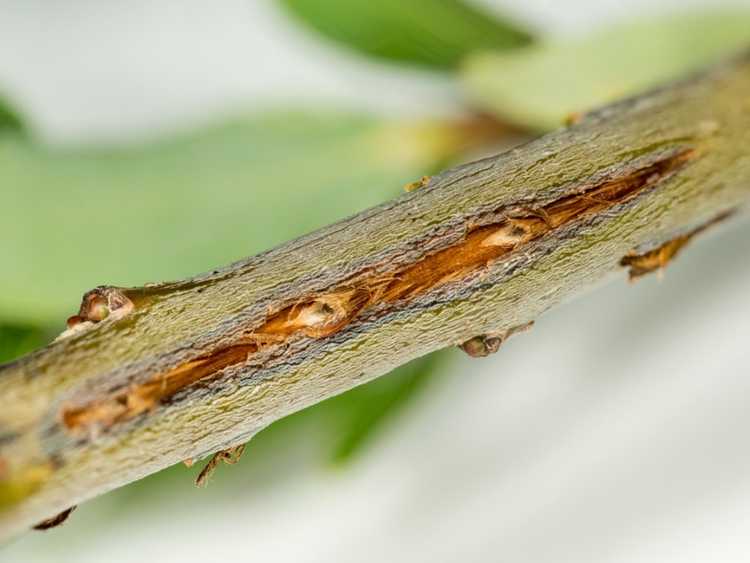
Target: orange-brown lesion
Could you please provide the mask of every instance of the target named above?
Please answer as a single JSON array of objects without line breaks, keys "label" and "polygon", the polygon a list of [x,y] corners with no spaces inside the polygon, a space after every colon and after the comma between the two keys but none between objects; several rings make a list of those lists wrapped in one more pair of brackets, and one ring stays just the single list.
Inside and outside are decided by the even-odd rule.
[{"label": "orange-brown lesion", "polygon": [[[492,224],[466,227],[466,232],[460,241],[425,257],[412,264],[385,272],[366,271],[330,291],[304,298],[268,316],[263,323],[238,334],[235,342],[210,351],[165,371],[153,375],[147,381],[135,384],[81,404],[64,406],[61,413],[62,423],[71,431],[106,429],[116,423],[128,420],[152,409],[192,384],[215,377],[228,367],[245,363],[250,357],[269,347],[282,346],[294,337],[325,338],[340,331],[365,311],[382,304],[394,304],[415,298],[448,283],[463,279],[474,272],[482,271],[491,263],[559,228],[598,214],[615,205],[626,202],[670,175],[697,156],[694,150],[688,148],[635,171],[563,197],[541,206],[521,209]],[[86,315],[100,316],[99,301],[92,299]]]},{"label": "orange-brown lesion", "polygon": [[252,331],[243,334],[233,343],[183,363],[169,370],[159,373],[142,383],[134,384],[102,399],[92,401],[79,406],[65,406],[62,411],[62,421],[68,429],[88,428],[92,430],[109,427],[115,423],[130,419],[150,410],[185,387],[211,376],[232,365],[240,365],[263,348],[283,344],[291,336],[298,333],[311,338],[322,338],[336,332],[350,321],[368,300],[367,294],[362,291],[348,289],[340,292],[321,295],[305,303],[291,306],[268,318],[264,324]]}]

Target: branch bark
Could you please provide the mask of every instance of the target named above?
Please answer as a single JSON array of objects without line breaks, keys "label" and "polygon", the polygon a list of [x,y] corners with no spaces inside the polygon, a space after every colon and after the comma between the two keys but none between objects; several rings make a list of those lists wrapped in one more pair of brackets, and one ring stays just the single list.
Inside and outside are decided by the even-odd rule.
[{"label": "branch bark", "polygon": [[750,54],[743,55],[694,77],[589,114],[581,122],[506,153],[443,172],[403,196],[270,251],[187,281],[136,288],[99,288],[88,293],[64,336],[45,348],[0,369],[0,537],[10,537],[71,506],[173,464],[241,444],[270,423],[290,413],[368,381],[418,356],[486,334],[506,334],[531,322],[553,305],[599,282],[636,260],[641,270],[659,266],[688,240],[684,237],[745,204],[750,196]]}]

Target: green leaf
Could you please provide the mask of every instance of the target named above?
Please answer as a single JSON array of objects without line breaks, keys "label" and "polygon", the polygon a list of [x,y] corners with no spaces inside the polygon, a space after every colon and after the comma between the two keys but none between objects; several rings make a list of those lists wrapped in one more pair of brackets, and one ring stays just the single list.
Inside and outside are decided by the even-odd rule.
[{"label": "green leaf", "polygon": [[0,364],[10,361],[43,345],[50,340],[49,336],[47,332],[37,327],[29,325],[13,324],[6,324],[0,323]]},{"label": "green leaf", "polygon": [[464,70],[464,78],[469,92],[478,105],[504,119],[541,130],[553,129],[562,125],[566,117],[589,110],[621,97],[633,94],[699,68],[750,43],[750,11],[718,12],[698,13],[635,23],[606,30],[580,41],[554,41],[507,53],[479,53],[469,59]]},{"label": "green leaf", "polygon": [[3,97],[0,97],[0,133],[8,131],[21,132],[24,128],[23,122],[20,116]]},{"label": "green leaf", "polygon": [[332,453],[332,458],[335,463],[344,463],[354,457],[399,410],[416,396],[435,373],[443,358],[442,354],[435,353],[413,361],[370,383],[354,389],[343,395],[334,398],[320,405],[330,411],[334,420],[334,432],[338,435]]},{"label": "green leaf", "polygon": [[403,185],[429,172],[435,164],[460,149],[464,131],[437,123],[394,123],[355,115],[286,113],[245,119],[168,140],[130,148],[57,150],[39,146],[20,136],[0,136],[0,183],[3,193],[0,209],[0,320],[62,327],[63,320],[77,311],[82,293],[99,284],[134,285],[186,277],[264,250],[399,194]]},{"label": "green leaf", "polygon": [[326,36],[363,53],[386,59],[444,69],[454,68],[469,52],[481,49],[504,49],[524,45],[530,41],[530,35],[516,25],[458,0],[279,0],[299,19]]}]

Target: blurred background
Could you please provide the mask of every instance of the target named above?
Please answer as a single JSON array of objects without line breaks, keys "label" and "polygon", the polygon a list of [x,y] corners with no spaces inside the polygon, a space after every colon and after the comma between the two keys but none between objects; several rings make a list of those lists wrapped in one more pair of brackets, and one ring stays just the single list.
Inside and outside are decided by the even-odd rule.
[{"label": "blurred background", "polygon": [[[402,186],[436,170],[511,146],[560,126],[568,116],[679,76],[750,44],[750,2],[678,1],[413,0],[246,0],[198,2],[0,0],[0,362],[44,344],[60,332],[83,292],[99,284],[132,285],[185,277],[263,250],[401,193]],[[451,349],[413,362],[387,376],[279,422],[252,440],[238,466],[220,468],[206,490],[192,485],[199,468],[176,466],[85,504],[62,527],[21,537],[0,548],[0,562],[246,561],[745,561],[750,547],[750,452],[746,446],[750,397],[747,340],[750,330],[749,222],[734,221],[696,242],[665,272],[628,287],[624,274],[600,290],[553,310],[491,358],[474,361]]]}]

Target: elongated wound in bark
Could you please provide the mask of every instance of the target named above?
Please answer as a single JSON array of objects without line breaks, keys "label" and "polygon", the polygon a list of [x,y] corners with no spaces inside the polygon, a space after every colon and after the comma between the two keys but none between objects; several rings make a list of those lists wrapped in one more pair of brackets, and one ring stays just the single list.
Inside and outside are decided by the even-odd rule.
[{"label": "elongated wound in bark", "polygon": [[530,322],[551,307],[620,270],[619,260],[632,249],[649,249],[697,228],[723,213],[742,207],[750,197],[750,57],[742,56],[691,79],[589,114],[572,126],[506,153],[440,173],[411,193],[265,253],[186,281],[135,288],[101,287],[89,296],[71,325],[89,324],[0,371],[0,536],[16,533],[63,509],[182,460],[201,458],[244,442],[276,419],[367,381],[428,352],[488,334],[501,334]]},{"label": "elongated wound in bark", "polygon": [[[403,268],[375,273],[365,269],[329,292],[302,300],[271,315],[259,326],[251,326],[239,334],[237,339],[196,358],[154,375],[144,382],[135,385],[131,383],[84,404],[63,407],[61,418],[65,426],[72,431],[94,429],[98,432],[133,418],[167,400],[183,389],[200,381],[215,377],[228,367],[243,364],[266,347],[277,347],[299,335],[314,339],[327,338],[341,331],[363,313],[380,305],[393,306],[419,297],[444,284],[458,282],[487,267],[489,263],[523,250],[525,246],[555,230],[628,201],[644,190],[668,178],[697,155],[693,148],[677,148],[655,161],[629,171],[620,177],[608,178],[591,188],[585,187],[546,204],[522,209],[494,223],[478,226],[466,224],[464,238]],[[128,290],[108,290],[124,295]]]}]

